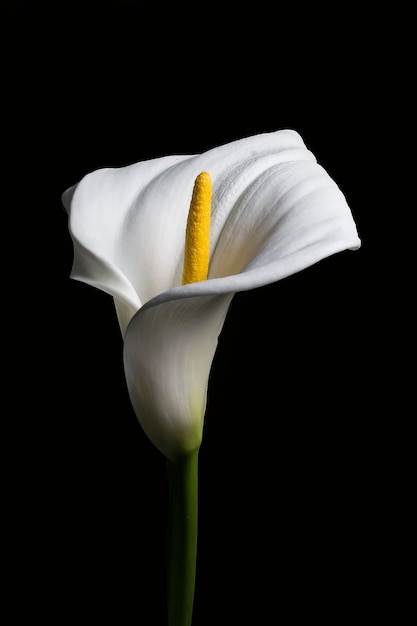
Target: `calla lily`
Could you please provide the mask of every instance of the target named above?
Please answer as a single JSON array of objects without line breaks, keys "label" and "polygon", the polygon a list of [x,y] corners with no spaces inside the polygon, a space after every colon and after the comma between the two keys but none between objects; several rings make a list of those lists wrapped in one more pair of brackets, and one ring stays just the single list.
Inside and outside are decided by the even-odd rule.
[{"label": "calla lily", "polygon": [[[275,282],[342,250],[359,248],[360,242],[352,214],[342,192],[305,145],[299,134],[291,129],[247,137],[212,149],[202,154],[164,156],[119,168],[104,168],[89,174],[63,194],[63,203],[69,215],[69,227],[74,246],[73,278],[97,287],[113,296],[124,341],[124,366],[131,401],[139,421],[150,439],[169,460],[198,449],[201,442],[209,373],[219,337],[233,294]],[[212,200],[208,279],[183,285],[184,242],[187,217],[195,179],[203,171],[209,172],[212,180]]]},{"label": "calla lily", "polygon": [[196,565],[197,529],[197,459],[202,437],[209,374],[218,340],[231,300],[236,292],[253,289],[279,280],[303,269],[334,253],[361,246],[357,230],[344,195],[308,149],[295,131],[284,130],[244,138],[197,155],[164,156],[121,168],[106,168],[91,173],[63,194],[63,202],[69,214],[69,228],[74,244],[74,260],[71,276],[105,291],[113,296],[124,341],[124,367],[131,401],[140,423],[150,439],[166,458],[170,481],[168,536],[168,600],[169,626],[191,626]]}]

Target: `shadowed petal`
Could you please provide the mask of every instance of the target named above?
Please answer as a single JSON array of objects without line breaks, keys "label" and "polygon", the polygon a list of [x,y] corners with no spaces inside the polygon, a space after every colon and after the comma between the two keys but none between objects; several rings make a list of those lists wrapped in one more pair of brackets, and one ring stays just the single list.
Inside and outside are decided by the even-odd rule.
[{"label": "shadowed petal", "polygon": [[149,438],[167,458],[174,460],[177,456],[197,449],[201,442],[209,374],[219,335],[233,294],[224,294],[170,300],[148,307],[143,307],[132,319],[127,329],[124,345],[124,359],[126,378],[131,400],[138,419]]}]

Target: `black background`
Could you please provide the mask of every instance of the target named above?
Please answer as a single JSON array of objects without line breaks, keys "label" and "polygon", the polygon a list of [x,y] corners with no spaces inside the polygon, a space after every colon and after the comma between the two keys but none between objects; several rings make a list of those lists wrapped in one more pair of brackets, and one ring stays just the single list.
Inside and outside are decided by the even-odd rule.
[{"label": "black background", "polygon": [[3,24],[5,107],[3,121],[10,169],[4,181],[14,246],[7,255],[14,292],[5,292],[13,347],[9,369],[14,391],[14,453],[7,475],[20,478],[10,519],[19,537],[11,542],[15,556],[10,577],[12,590],[18,589],[17,614],[27,609],[45,623],[89,621],[156,626],[165,624],[165,536],[167,493],[164,459],[143,434],[130,406],[123,374],[121,337],[110,297],[69,279],[72,251],[60,194],[89,171],[173,153],[196,153],[243,136],[293,127],[345,193],[364,245],[358,252],[343,252],[277,284],[234,296],[212,368],[200,468],[199,549],[194,624],[274,623],[293,624],[314,617],[327,624],[367,617],[388,601],[376,581],[383,577],[386,555],[381,554],[381,492],[386,491],[389,471],[380,464],[386,427],[375,407],[388,359],[380,341],[379,302],[385,295],[376,258],[380,209],[373,195],[379,180],[370,167],[370,146],[378,132],[378,106],[387,72],[374,18],[339,11],[218,3],[194,5],[120,1],[114,2],[5,3]]}]

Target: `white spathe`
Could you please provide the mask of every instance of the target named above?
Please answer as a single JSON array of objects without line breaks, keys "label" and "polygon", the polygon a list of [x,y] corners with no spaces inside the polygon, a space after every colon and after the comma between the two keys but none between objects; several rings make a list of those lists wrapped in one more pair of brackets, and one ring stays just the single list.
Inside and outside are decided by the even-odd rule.
[{"label": "white spathe", "polygon": [[[131,401],[141,425],[154,444],[170,459],[197,448],[201,442],[209,374],[219,335],[234,293],[273,283],[340,251],[360,248],[360,241],[352,214],[343,193],[306,147],[300,135],[291,129],[247,137],[212,149],[202,154],[165,156],[124,167],[101,169],[89,174],[63,194],[63,203],[69,215],[69,228],[74,244],[74,260],[71,277],[106,291],[113,296],[124,341],[124,366]],[[186,222],[195,178],[202,171],[210,172],[213,188],[208,281],[181,286]]]}]

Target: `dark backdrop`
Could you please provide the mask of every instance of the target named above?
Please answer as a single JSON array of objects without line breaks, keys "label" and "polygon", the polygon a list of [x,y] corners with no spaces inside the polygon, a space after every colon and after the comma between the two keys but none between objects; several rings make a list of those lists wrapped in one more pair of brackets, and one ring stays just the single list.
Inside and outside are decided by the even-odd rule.
[{"label": "dark backdrop", "polygon": [[375,181],[369,167],[369,146],[373,139],[380,67],[368,45],[368,18],[320,8],[285,10],[280,6],[213,3],[196,5],[146,2],[23,3],[6,2],[3,21],[5,101],[4,127],[10,171],[4,181],[14,236],[8,266],[17,296],[6,295],[13,318],[12,382],[18,381],[15,397],[17,431],[11,473],[21,477],[16,500],[25,513],[15,515],[19,538],[13,545],[23,551],[12,577],[25,592],[16,605],[48,623],[86,621],[157,626],[165,624],[165,535],[167,492],[164,460],[143,434],[130,406],[123,376],[120,335],[110,297],[69,279],[72,250],[60,193],[88,172],[103,166],[119,166],[164,154],[199,152],[246,135],[293,127],[346,194],[363,241],[362,250],[338,254],[282,282],[234,297],[213,365],[200,466],[199,550],[194,625],[247,623],[300,623],[313,616],[328,625],[356,619],[359,610],[365,621],[381,599],[374,572],[383,567],[375,509],[383,483],[378,465],[380,428],[373,406],[378,378],[371,372],[382,359],[374,313],[380,290],[374,259],[376,206],[372,198]]}]

